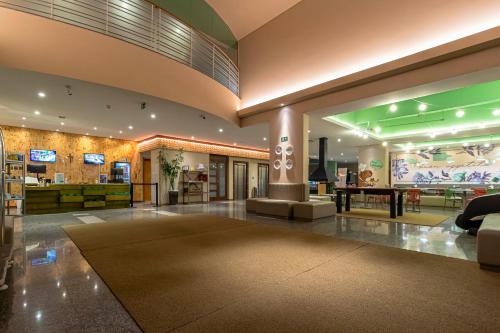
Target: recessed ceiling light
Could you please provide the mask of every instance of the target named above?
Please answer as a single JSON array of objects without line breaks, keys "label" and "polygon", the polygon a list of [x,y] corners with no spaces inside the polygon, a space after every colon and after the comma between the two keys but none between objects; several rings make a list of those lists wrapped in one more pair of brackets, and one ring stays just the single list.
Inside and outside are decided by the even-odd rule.
[{"label": "recessed ceiling light", "polygon": [[339,138],[338,137],[337,142],[341,142],[342,140],[343,139]]},{"label": "recessed ceiling light", "polygon": [[421,111],[426,111],[427,109],[427,104],[423,103],[420,103],[418,107],[418,110]]},{"label": "recessed ceiling light", "polygon": [[119,130],[119,133],[122,134],[124,132],[121,130]]},{"label": "recessed ceiling light", "polygon": [[156,115],[155,114],[151,114],[150,116],[152,119],[156,119]]},{"label": "recessed ceiling light", "polygon": [[464,145],[462,146],[466,147],[470,144],[466,142],[462,144]]},{"label": "recessed ceiling light", "polygon": [[380,133],[381,132],[381,128],[379,127],[375,127],[374,131],[377,133]]},{"label": "recessed ceiling light", "polygon": [[26,126],[23,124],[20,126],[24,128]]},{"label": "recessed ceiling light", "polygon": [[283,107],[283,106],[286,104],[282,103],[279,105]]},{"label": "recessed ceiling light", "polygon": [[454,128],[451,129],[451,134],[457,134],[458,132],[458,130]]},{"label": "recessed ceiling light", "polygon": [[484,146],[485,147],[487,148],[491,146],[491,144],[489,143],[485,143]]},{"label": "recessed ceiling light", "polygon": [[237,144],[238,143],[233,143],[233,146],[236,146]]},{"label": "recessed ceiling light", "polygon": [[311,130],[306,131],[309,133],[311,133]]},{"label": "recessed ceiling light", "polygon": [[218,132],[219,131],[221,134],[224,130],[221,128],[219,128]]},{"label": "recessed ceiling light", "polygon": [[340,156],[344,156],[344,153],[340,153]]},{"label": "recessed ceiling light", "polygon": [[192,141],[194,139],[196,138],[193,136],[191,136]]},{"label": "recessed ceiling light", "polygon": [[363,136],[363,139],[367,139],[368,137],[368,135],[367,134],[363,134],[362,138]]},{"label": "recessed ceiling light", "polygon": [[26,120],[27,118],[23,116],[22,119],[22,120]]},{"label": "recessed ceiling light", "polygon": [[435,138],[437,134],[435,133],[430,133],[429,136],[431,138]]},{"label": "recessed ceiling light", "polygon": [[263,137],[263,141],[267,141],[267,137]]},{"label": "recessed ceiling light", "polygon": [[394,113],[395,112],[399,109],[398,108],[396,104],[391,104],[389,108],[390,112]]},{"label": "recessed ceiling light", "polygon": [[90,134],[88,132],[84,134],[87,136]]},{"label": "recessed ceiling light", "polygon": [[480,125],[478,126],[480,129],[484,129],[486,127],[484,123],[480,123]]},{"label": "recessed ceiling light", "polygon": [[111,135],[108,137],[111,139],[114,137]]},{"label": "recessed ceiling light", "polygon": [[35,110],[34,113],[36,115],[40,115],[41,114],[39,110]]},{"label": "recessed ceiling light", "polygon": [[417,150],[416,153],[419,154],[422,152],[419,150]]},{"label": "recessed ceiling light", "polygon": [[382,141],[382,146],[387,147],[388,144],[385,140],[383,143]]},{"label": "recessed ceiling light", "polygon": [[92,128],[96,131],[97,129],[97,127]]},{"label": "recessed ceiling light", "polygon": [[57,129],[56,128],[56,132],[59,132],[61,130]]},{"label": "recessed ceiling light", "polygon": [[129,130],[133,130],[133,126],[131,125],[129,125],[128,128]]},{"label": "recessed ceiling light", "polygon": [[500,116],[500,109],[496,109],[492,112],[493,116]]},{"label": "recessed ceiling light", "polygon": [[459,110],[455,113],[456,117],[461,118],[465,115],[465,111],[463,110]]},{"label": "recessed ceiling light", "polygon": [[46,97],[46,95],[43,91],[39,91],[37,95],[39,96],[37,97],[44,98]]},{"label": "recessed ceiling light", "polygon": [[433,146],[429,146],[428,149],[429,151],[430,149],[430,151],[434,149],[434,147]]},{"label": "recessed ceiling light", "polygon": [[66,124],[64,122],[60,122],[61,126],[64,126]]}]

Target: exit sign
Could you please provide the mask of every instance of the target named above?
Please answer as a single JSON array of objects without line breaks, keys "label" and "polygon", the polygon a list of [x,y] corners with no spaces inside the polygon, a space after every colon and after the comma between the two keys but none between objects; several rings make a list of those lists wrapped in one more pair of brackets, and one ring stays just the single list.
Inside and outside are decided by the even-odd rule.
[{"label": "exit sign", "polygon": [[288,140],[288,136],[283,136],[285,137],[281,137],[281,142],[287,142]]}]

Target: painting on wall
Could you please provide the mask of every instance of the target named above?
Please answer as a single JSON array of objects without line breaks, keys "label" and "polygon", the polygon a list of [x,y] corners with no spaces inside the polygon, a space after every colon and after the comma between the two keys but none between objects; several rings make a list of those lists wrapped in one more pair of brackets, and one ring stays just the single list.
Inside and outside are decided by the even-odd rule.
[{"label": "painting on wall", "polygon": [[383,166],[382,161],[378,160],[371,160],[369,168],[367,164],[360,163],[358,167],[359,171],[358,180],[358,185],[361,187],[373,187],[378,184],[380,180],[376,177],[376,173],[374,169],[381,169]]},{"label": "painting on wall", "polygon": [[493,145],[474,145],[463,147],[460,149],[449,149],[445,150],[438,148],[418,150],[411,153],[393,153],[391,156],[391,172],[392,184],[451,184],[455,185],[464,184],[500,184],[500,148]]}]

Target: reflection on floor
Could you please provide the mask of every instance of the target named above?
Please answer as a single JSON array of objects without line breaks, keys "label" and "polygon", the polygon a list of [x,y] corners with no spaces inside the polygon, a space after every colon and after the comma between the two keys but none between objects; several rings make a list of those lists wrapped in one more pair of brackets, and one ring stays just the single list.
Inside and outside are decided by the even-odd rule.
[{"label": "reflection on floor", "polygon": [[7,281],[10,289],[0,293],[0,332],[33,332],[37,331],[52,332],[69,331],[82,332],[140,332],[139,328],[82,256],[60,227],[67,224],[100,223],[114,219],[131,220],[157,216],[162,218],[171,214],[204,213],[224,216],[270,224],[343,238],[357,240],[405,249],[470,260],[476,260],[475,238],[465,234],[453,224],[456,211],[439,209],[423,211],[430,213],[450,215],[450,219],[435,227],[427,227],[340,217],[325,218],[314,222],[298,222],[246,214],[243,202],[220,202],[208,204],[163,207],[158,211],[149,207],[98,211],[90,212],[87,219],[75,213],[23,217],[16,220],[15,237],[14,267],[9,271]]}]

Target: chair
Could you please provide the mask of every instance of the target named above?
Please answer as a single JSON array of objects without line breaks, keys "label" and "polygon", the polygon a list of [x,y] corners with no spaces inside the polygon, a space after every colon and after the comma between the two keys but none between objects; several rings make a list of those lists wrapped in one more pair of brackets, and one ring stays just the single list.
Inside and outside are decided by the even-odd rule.
[{"label": "chair", "polygon": [[488,194],[487,193],[487,192],[486,188],[472,188],[473,192],[473,196],[474,198],[477,197],[484,195]]},{"label": "chair", "polygon": [[462,202],[462,198],[456,196],[454,191],[450,188],[446,188],[444,194],[445,197],[444,204],[443,208],[446,209],[447,200],[448,201],[452,201],[453,207],[454,209],[455,207],[455,203],[458,202],[459,202],[459,206],[460,206]]},{"label": "chair", "polygon": [[412,211],[417,211],[415,206],[418,206],[418,212],[421,212],[420,201],[421,203],[421,189],[415,188],[407,190],[406,203],[406,211],[408,211],[408,204],[411,203],[412,205]]},{"label": "chair", "polygon": [[492,194],[488,195],[485,195],[478,197],[472,199],[465,209],[463,214],[458,215],[456,219],[455,224],[461,228],[466,230],[473,229],[473,234],[481,226],[484,216],[488,214],[500,213],[500,194]]}]

